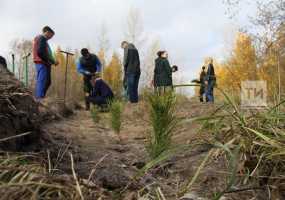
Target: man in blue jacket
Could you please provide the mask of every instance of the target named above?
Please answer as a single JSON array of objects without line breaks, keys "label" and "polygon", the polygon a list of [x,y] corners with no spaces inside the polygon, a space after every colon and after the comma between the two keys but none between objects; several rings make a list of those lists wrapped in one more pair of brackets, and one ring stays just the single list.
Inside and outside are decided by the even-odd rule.
[{"label": "man in blue jacket", "polygon": [[[91,83],[92,75],[93,75],[97,72],[100,72],[102,67],[102,65],[99,59],[95,54],[91,54],[87,48],[83,48],[81,51],[81,53],[82,57],[79,60],[77,64],[77,70],[79,73],[83,75],[84,87],[85,97],[87,97],[89,97],[91,93],[92,87]],[[90,110],[90,102],[85,98],[86,108],[86,110]]]},{"label": "man in blue jacket", "polygon": [[91,82],[92,88],[89,96],[87,97],[86,98],[89,103],[92,103],[101,107],[108,104],[114,97],[114,95],[111,89],[106,82],[105,82],[100,78],[100,74],[98,73],[97,73],[92,77]]}]

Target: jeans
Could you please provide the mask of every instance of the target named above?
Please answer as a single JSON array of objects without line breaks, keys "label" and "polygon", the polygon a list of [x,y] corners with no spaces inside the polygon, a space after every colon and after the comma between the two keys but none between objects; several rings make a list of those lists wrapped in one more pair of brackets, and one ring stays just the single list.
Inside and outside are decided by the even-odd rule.
[{"label": "jeans", "polygon": [[214,102],[214,96],[213,91],[214,93],[213,89],[214,91],[215,81],[213,80],[209,80],[208,83],[206,90],[206,101],[209,102]]},{"label": "jeans", "polygon": [[40,99],[45,97],[48,90],[51,84],[51,67],[43,64],[36,64],[36,88],[35,95],[36,99]]},{"label": "jeans", "polygon": [[126,74],[127,78],[127,89],[129,100],[132,103],[137,103],[138,101],[138,90],[140,74],[138,73],[128,73]]}]

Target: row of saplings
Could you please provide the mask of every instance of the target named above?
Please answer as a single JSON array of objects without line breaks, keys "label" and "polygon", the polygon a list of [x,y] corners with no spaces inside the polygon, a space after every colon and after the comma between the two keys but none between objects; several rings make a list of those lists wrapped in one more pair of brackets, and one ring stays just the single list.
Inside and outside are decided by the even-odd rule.
[{"label": "row of saplings", "polygon": [[[205,166],[219,153],[227,158],[229,172],[225,173],[229,175],[226,183],[226,187],[221,191],[217,191],[212,199],[218,200],[227,193],[237,193],[243,191],[249,191],[253,194],[259,193],[269,195],[269,199],[285,199],[284,195],[285,145],[285,101],[280,102],[275,106],[251,113],[245,112],[239,109],[237,104],[225,95],[226,101],[214,110],[209,116],[198,118],[196,120],[201,122],[203,129],[212,134],[212,140],[207,140],[213,147],[208,153],[203,160],[193,176],[191,176],[179,190],[181,197],[191,189]],[[72,176],[61,176],[57,174],[56,166],[52,167],[52,163],[44,160],[40,163],[45,163],[45,167],[40,165],[36,157],[43,159],[43,155],[31,154],[17,154],[13,155],[3,152],[0,155],[0,199],[83,199],[88,194],[93,192],[90,186],[89,182],[83,184],[77,177],[73,167],[74,163],[72,154],[70,153]],[[138,176],[142,175],[149,169],[170,158],[170,156],[176,154],[178,150],[184,150],[192,147],[172,147],[171,142],[173,130],[182,119],[178,119],[175,115],[176,98],[174,94],[171,93],[161,96],[153,94],[148,97],[152,129],[147,147],[149,154],[152,159],[140,172]],[[123,104],[119,101],[114,101],[110,106],[111,119],[110,121],[114,130],[119,134],[121,127]],[[99,114],[94,107],[92,113],[93,119],[97,122]],[[158,187],[156,194],[158,199],[165,199],[162,192]],[[94,195],[99,195],[96,191]],[[242,175],[239,171],[243,171]]]},{"label": "row of saplings", "polygon": [[[171,139],[173,131],[177,124],[178,119],[175,115],[176,97],[173,92],[168,92],[162,95],[157,93],[151,94],[147,94],[147,98],[150,111],[150,119],[152,130],[149,136],[149,142],[147,145],[147,149],[151,158],[154,159],[160,156],[164,152],[171,147]],[[120,141],[122,140],[120,134],[122,122],[122,114],[124,106],[123,102],[117,99],[108,103],[108,107],[107,109],[110,113],[110,125],[115,133],[117,134]],[[94,105],[91,109],[91,115],[94,122],[97,123],[100,121],[100,113],[102,109]]]},{"label": "row of saplings", "polygon": [[[273,106],[251,112],[240,109],[238,104],[232,100],[232,98],[222,91],[225,101],[207,116],[194,119],[192,119],[201,123],[202,127],[199,131],[205,131],[211,134],[211,139],[206,141],[212,148],[207,155],[195,173],[181,190],[181,196],[191,189],[194,183],[202,170],[217,154],[224,155],[228,162],[229,175],[225,189],[216,193],[213,199],[219,200],[224,194],[246,191],[256,191],[255,195],[262,190],[274,199],[285,199],[285,183],[284,179],[285,161],[285,125],[285,100],[284,100]],[[159,163],[168,159],[179,151],[191,150],[195,144],[189,146],[179,147],[173,147],[172,143],[172,137],[174,130],[183,119],[179,119],[175,114],[175,108],[177,103],[175,94],[170,92],[163,95],[154,94],[148,95],[148,101],[150,112],[150,120],[152,128],[148,138],[147,149],[150,157],[152,161],[146,165],[143,171],[148,170]],[[120,101],[115,101],[110,105],[111,119],[111,125],[115,132],[119,135],[121,127],[121,116],[123,105]],[[93,109],[93,118],[95,113]]]}]

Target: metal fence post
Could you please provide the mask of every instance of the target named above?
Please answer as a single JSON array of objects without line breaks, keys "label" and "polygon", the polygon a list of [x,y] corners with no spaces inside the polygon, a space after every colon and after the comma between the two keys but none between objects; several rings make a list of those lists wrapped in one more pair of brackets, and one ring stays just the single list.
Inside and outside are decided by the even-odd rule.
[{"label": "metal fence post", "polygon": [[15,73],[15,56],[16,55],[12,54],[12,71],[14,75]]},{"label": "metal fence post", "polygon": [[68,65],[69,57],[74,55],[75,54],[65,51],[59,51],[62,53],[66,54],[66,61],[65,72],[65,76],[64,91],[64,100],[63,98],[64,102],[64,106],[66,105],[66,101],[67,85],[67,81]]},{"label": "metal fence post", "polygon": [[28,59],[31,54],[32,53],[28,53],[27,55],[22,58],[25,59],[25,86],[28,87],[29,83],[29,72]]}]

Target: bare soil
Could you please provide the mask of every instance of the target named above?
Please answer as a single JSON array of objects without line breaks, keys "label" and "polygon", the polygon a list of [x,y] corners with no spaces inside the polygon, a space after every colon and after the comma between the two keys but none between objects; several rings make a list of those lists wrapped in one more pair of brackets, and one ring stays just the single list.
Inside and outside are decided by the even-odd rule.
[{"label": "bare soil", "polygon": [[[58,175],[71,174],[71,166],[68,154],[70,151],[75,157],[75,170],[81,181],[95,184],[94,195],[86,199],[123,199],[127,200],[136,199],[156,199],[152,196],[159,187],[167,200],[178,199],[181,191],[194,175],[203,160],[211,148],[207,141],[211,140],[212,134],[199,131],[202,126],[193,118],[204,116],[214,111],[217,106],[198,103],[193,100],[180,100],[177,109],[177,116],[183,119],[174,134],[173,145],[177,147],[194,144],[198,142],[203,143],[179,152],[141,176],[137,176],[141,169],[150,161],[145,146],[147,142],[147,135],[152,130],[148,118],[148,108],[144,101],[134,106],[127,105],[124,110],[122,130],[120,134],[121,140],[112,130],[109,125],[110,113],[100,113],[100,121],[95,123],[92,119],[89,111],[77,110],[69,117],[64,119],[61,114],[66,114],[66,110],[56,109],[62,107],[55,102],[49,102],[47,106],[40,106],[33,98],[31,92],[27,89],[5,69],[0,65],[0,139],[11,137],[24,133],[30,133],[25,136],[0,143],[0,150],[7,151],[41,151],[46,158],[50,155],[50,167],[57,170]],[[215,193],[221,191],[226,187],[227,177],[227,163],[224,155],[217,155],[208,162],[185,199],[212,199]],[[264,191],[251,191],[226,194],[224,199],[242,200],[253,199],[269,199]],[[51,112],[50,107],[56,107]]]},{"label": "bare soil", "polygon": [[[123,115],[123,122],[120,142],[118,136],[112,130],[109,125],[109,113],[100,113],[100,121],[96,123],[93,122],[90,112],[86,111],[78,111],[71,117],[58,122],[56,121],[44,127],[45,132],[66,137],[71,142],[70,146],[78,146],[76,154],[79,155],[76,165],[76,171],[82,179],[87,179],[91,176],[93,183],[104,189],[105,199],[138,199],[138,195],[153,194],[159,186],[166,199],[178,199],[182,188],[191,180],[199,166],[212,147],[205,144],[196,146],[171,157],[159,166],[152,169],[142,176],[135,180],[133,178],[137,176],[141,168],[150,161],[145,146],[147,143],[147,135],[151,129],[148,119],[147,105],[143,102],[135,106],[125,107]],[[181,105],[177,111],[177,115],[184,120],[177,129],[174,135],[174,140],[173,144],[176,146],[188,144],[193,144],[199,141],[207,141],[211,139],[210,133],[199,132],[201,125],[191,120],[196,117],[200,117],[208,114],[217,107],[192,101],[188,101],[180,102]],[[219,156],[207,163],[206,167],[202,170],[201,174],[189,193],[197,199],[209,199],[213,198],[214,194],[221,191],[226,187],[227,175],[227,164],[224,156]],[[256,196],[252,191],[250,192],[242,192],[225,195],[224,199],[250,199]],[[69,173],[70,167],[68,161],[59,167]],[[256,199],[266,199],[268,198],[260,196]]]}]

